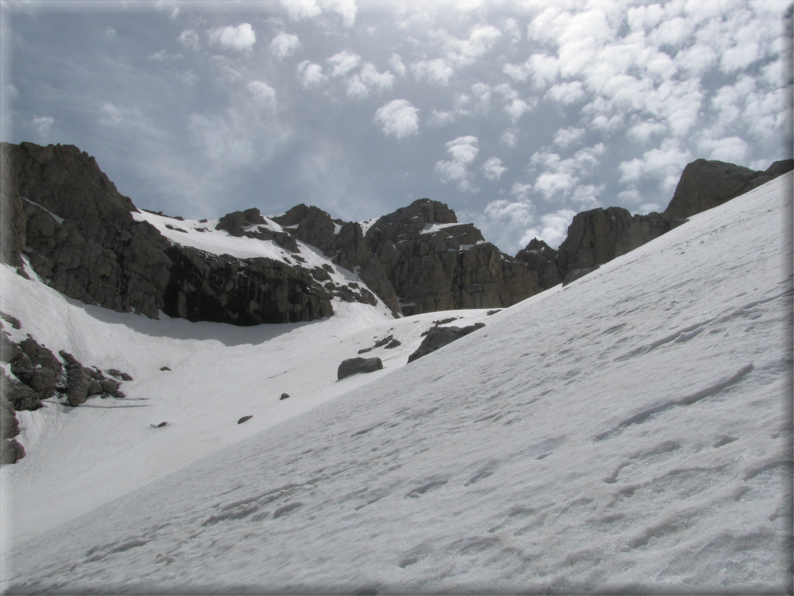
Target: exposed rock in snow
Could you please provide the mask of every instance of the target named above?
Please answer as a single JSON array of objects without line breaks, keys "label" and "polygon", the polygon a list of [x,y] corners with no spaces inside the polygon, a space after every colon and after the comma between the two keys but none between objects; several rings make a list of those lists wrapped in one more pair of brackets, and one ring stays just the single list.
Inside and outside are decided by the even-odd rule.
[{"label": "exposed rock in snow", "polygon": [[698,159],[685,167],[670,203],[663,215],[670,218],[685,218],[712,208],[763,184],[789,171],[794,169],[794,160],[790,159],[775,162],[765,171],[755,171],[728,163]]},{"label": "exposed rock in snow", "polygon": [[345,359],[338,367],[337,375],[338,381],[356,374],[365,373],[370,373],[383,368],[382,360],[376,357],[370,358],[357,358]]},{"label": "exposed rock in snow", "polygon": [[485,326],[485,323],[478,323],[463,328],[454,326],[448,327],[435,326],[429,329],[419,348],[409,356],[408,362],[412,362],[435,351],[448,344]]}]

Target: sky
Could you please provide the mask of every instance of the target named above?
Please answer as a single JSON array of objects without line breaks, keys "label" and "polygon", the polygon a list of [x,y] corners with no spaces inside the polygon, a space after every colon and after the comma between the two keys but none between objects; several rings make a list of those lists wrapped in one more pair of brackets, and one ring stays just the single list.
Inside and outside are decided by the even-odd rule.
[{"label": "sky", "polygon": [[265,214],[278,214],[299,203],[315,205],[344,220],[359,221],[386,214],[424,196],[448,204],[463,222],[475,222],[488,240],[512,255],[537,236],[555,247],[563,240],[574,213],[598,207],[622,206],[637,214],[665,210],[685,165],[697,158],[716,159],[760,170],[792,154],[786,107],[791,105],[790,35],[784,26],[788,0],[674,0],[663,3],[592,0],[361,2],[354,0],[285,0],[269,2],[162,2],[2,2],[2,116],[0,134],[2,141],[73,144],[94,156],[116,186],[139,207],[191,218],[211,217],[256,206]]}]

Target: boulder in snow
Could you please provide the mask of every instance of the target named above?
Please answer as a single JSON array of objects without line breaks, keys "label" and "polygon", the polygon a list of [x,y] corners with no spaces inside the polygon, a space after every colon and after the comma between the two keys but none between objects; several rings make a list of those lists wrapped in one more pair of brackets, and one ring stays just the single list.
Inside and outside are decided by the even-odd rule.
[{"label": "boulder in snow", "polygon": [[426,336],[419,348],[409,356],[408,361],[409,363],[430,353],[472,332],[485,326],[484,323],[478,323],[463,328],[457,327],[442,327],[436,326],[429,329]]},{"label": "boulder in snow", "polygon": [[380,358],[374,357],[372,358],[353,358],[343,361],[338,368],[338,380],[360,373],[369,373],[384,368]]}]

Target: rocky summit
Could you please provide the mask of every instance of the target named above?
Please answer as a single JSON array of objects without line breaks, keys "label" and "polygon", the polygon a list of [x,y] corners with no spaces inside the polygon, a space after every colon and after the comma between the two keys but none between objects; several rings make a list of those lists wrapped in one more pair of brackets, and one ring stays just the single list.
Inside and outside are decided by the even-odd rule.
[{"label": "rocky summit", "polygon": [[[92,157],[73,146],[2,143],[0,159],[4,176],[1,205],[2,225],[0,260],[26,275],[22,257],[47,284],[70,298],[123,312],[133,311],[156,319],[161,311],[171,317],[245,325],[307,321],[333,315],[333,299],[385,305],[395,316],[464,308],[504,308],[566,280],[571,280],[683,224],[689,216],[719,204],[793,169],[794,160],[776,162],[763,173],[716,161],[697,160],[686,167],[668,208],[661,214],[634,215],[618,206],[576,214],[558,251],[535,238],[513,258],[485,240],[474,224],[459,223],[455,212],[443,203],[424,198],[366,225],[338,220],[317,207],[300,204],[280,216],[264,217],[256,207],[230,213],[208,224],[206,220],[189,225],[181,218],[143,212],[117,190]],[[204,248],[188,239],[196,232],[226,240],[248,240],[272,247],[266,256],[251,256]]]}]

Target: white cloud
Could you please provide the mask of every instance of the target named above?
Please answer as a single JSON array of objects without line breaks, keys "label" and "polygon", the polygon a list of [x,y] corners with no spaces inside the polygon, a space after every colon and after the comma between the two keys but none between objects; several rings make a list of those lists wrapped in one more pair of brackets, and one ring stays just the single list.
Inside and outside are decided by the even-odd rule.
[{"label": "white cloud", "polygon": [[441,41],[444,49],[446,60],[452,64],[459,67],[470,65],[483,56],[490,50],[503,33],[497,28],[490,25],[480,25],[473,28],[466,39],[460,39],[449,34],[443,30],[434,32],[434,36],[438,37]]},{"label": "white cloud", "polygon": [[256,41],[256,35],[250,23],[243,23],[236,26],[217,27],[208,31],[210,43],[223,48],[239,51],[250,51]]},{"label": "white cloud", "polygon": [[435,171],[440,174],[442,182],[455,182],[459,190],[466,192],[472,192],[476,191],[471,182],[472,174],[468,169],[476,158],[479,151],[477,136],[461,136],[446,144],[447,151],[452,160],[438,161],[435,165]]},{"label": "white cloud", "polygon": [[347,85],[347,95],[354,98],[366,98],[372,91],[380,93],[391,88],[396,77],[388,71],[382,73],[378,72],[373,64],[367,62],[364,66],[360,74],[353,75],[348,81]]},{"label": "white cloud", "polygon": [[580,149],[570,158],[562,159],[558,154],[541,151],[534,153],[530,159],[529,165],[531,169],[540,171],[533,186],[533,191],[542,195],[546,200],[567,198],[573,193],[583,176],[589,175],[599,163],[599,158],[606,150],[604,144],[600,143],[594,146]]},{"label": "white cloud", "polygon": [[199,46],[199,36],[195,31],[191,30],[183,30],[177,39],[186,49],[191,49],[196,50]]},{"label": "white cloud", "polygon": [[567,231],[576,213],[569,209],[561,209],[552,213],[546,214],[541,217],[541,223],[540,227],[533,227],[525,231],[520,242],[523,247],[534,238],[538,238],[543,241],[551,247],[556,249],[567,237]]},{"label": "white cloud", "polygon": [[634,185],[648,178],[656,179],[663,190],[669,191],[675,187],[685,166],[692,159],[689,151],[681,147],[676,139],[667,139],[662,142],[661,147],[652,149],[644,153],[643,157],[623,162],[618,166],[621,173],[620,180],[622,184]]},{"label": "white cloud", "polygon": [[299,20],[316,16],[320,14],[322,10],[315,0],[281,0],[282,5],[292,19]]},{"label": "white cloud", "polygon": [[500,180],[502,175],[507,169],[499,158],[493,157],[485,161],[481,168],[485,177],[491,180]]},{"label": "white cloud", "polygon": [[393,52],[389,60],[389,64],[392,70],[394,70],[397,76],[404,77],[407,71],[401,56]]},{"label": "white cloud", "polygon": [[194,140],[203,150],[208,159],[215,162],[220,161],[232,162],[238,165],[243,165],[251,163],[255,157],[255,147],[248,135],[242,134],[241,127],[247,126],[236,113],[231,114],[231,118],[218,115],[203,115],[194,113],[189,116],[188,128]]},{"label": "white cloud", "polygon": [[333,66],[331,73],[331,76],[336,77],[343,76],[358,66],[361,60],[361,56],[353,52],[345,50],[334,55],[327,59]]},{"label": "white cloud", "polygon": [[[532,110],[533,106],[529,104],[522,99],[518,98],[514,98],[509,103],[505,105],[505,110],[514,124],[520,119],[522,115]],[[534,105],[534,98],[532,100]]]},{"label": "white cloud", "polygon": [[116,36],[117,32],[115,28],[111,27],[107,27],[104,32],[105,36],[110,39]]},{"label": "white cloud", "polygon": [[572,82],[560,83],[551,87],[546,94],[546,98],[564,105],[570,105],[582,100],[585,96],[581,82],[576,81]]},{"label": "white cloud", "polygon": [[758,42],[754,41],[749,41],[723,51],[720,61],[720,69],[726,73],[731,73],[745,68],[759,58],[760,48]]},{"label": "white cloud", "polygon": [[599,204],[598,197],[602,194],[605,189],[605,185],[599,185],[587,184],[576,186],[570,198],[571,202],[575,203],[580,211],[592,209],[598,207]]},{"label": "white cloud", "polygon": [[19,90],[12,84],[10,83],[5,85],[4,89],[6,96],[10,99],[16,99],[19,95]]},{"label": "white cloud", "polygon": [[408,100],[402,99],[396,99],[384,105],[376,111],[373,121],[380,124],[385,135],[392,135],[399,139],[407,137],[417,133],[419,128],[418,109],[411,104]]},{"label": "white cloud", "polygon": [[717,60],[717,54],[710,46],[702,44],[695,44],[678,52],[675,57],[675,61],[678,66],[693,75],[700,75],[715,65]]},{"label": "white cloud", "polygon": [[303,87],[305,89],[315,88],[322,84],[327,78],[322,72],[322,68],[319,64],[313,63],[309,60],[305,60],[298,65],[297,70],[297,76]]},{"label": "white cloud", "polygon": [[504,131],[500,137],[500,142],[510,148],[515,148],[518,142],[518,138],[517,131],[513,129],[509,129]]},{"label": "white cloud", "polygon": [[428,119],[428,125],[435,127],[442,127],[451,124],[456,121],[455,115],[450,111],[440,111],[433,109],[429,118]]},{"label": "white cloud", "polygon": [[173,21],[178,17],[181,12],[181,3],[177,0],[158,0],[155,5],[156,9],[161,10],[170,11],[169,19]]},{"label": "white cloud", "polygon": [[100,109],[100,124],[107,126],[114,125],[120,123],[123,119],[120,111],[117,107],[110,103],[105,103]]},{"label": "white cloud", "polygon": [[453,68],[449,65],[447,61],[439,58],[428,61],[424,60],[412,63],[411,68],[415,78],[418,80],[425,80],[432,84],[442,86],[446,86],[454,72]]},{"label": "white cloud", "polygon": [[248,83],[246,87],[260,105],[264,106],[271,110],[274,110],[276,106],[276,91],[269,85],[262,81],[255,80]]},{"label": "white cloud", "polygon": [[531,98],[529,103],[520,98],[518,93],[509,85],[505,83],[493,87],[493,91],[504,97],[505,103],[504,108],[514,124],[520,119],[523,114],[532,110],[537,102],[536,98]]},{"label": "white cloud", "polygon": [[298,37],[293,34],[281,33],[273,38],[270,44],[270,49],[271,53],[281,60],[295,53],[301,46],[301,44]]},{"label": "white cloud", "polygon": [[513,184],[510,191],[510,195],[514,196],[520,201],[525,202],[529,201],[532,189],[532,184],[524,183],[516,181]]},{"label": "white cloud", "polygon": [[32,120],[31,119],[31,124],[36,131],[40,136],[44,137],[48,135],[55,122],[53,118],[49,116],[34,116]]},{"label": "white cloud", "polygon": [[568,128],[558,130],[555,134],[553,141],[555,145],[565,148],[576,145],[581,144],[585,136],[585,128],[568,127]]},{"label": "white cloud", "polygon": [[509,253],[514,254],[525,246],[526,242],[522,242],[526,230],[534,225],[534,205],[528,200],[509,201],[505,199],[497,199],[487,204],[482,215],[473,218],[478,226],[483,232],[486,238],[493,239],[495,243]]},{"label": "white cloud", "polygon": [[748,142],[736,136],[731,137],[714,139],[700,139],[697,144],[699,153],[708,159],[721,161],[736,164],[744,164],[746,160],[749,148]]},{"label": "white cloud", "polygon": [[628,129],[626,135],[629,139],[642,144],[646,143],[650,140],[652,136],[662,134],[668,129],[664,124],[648,120],[639,122]]}]

